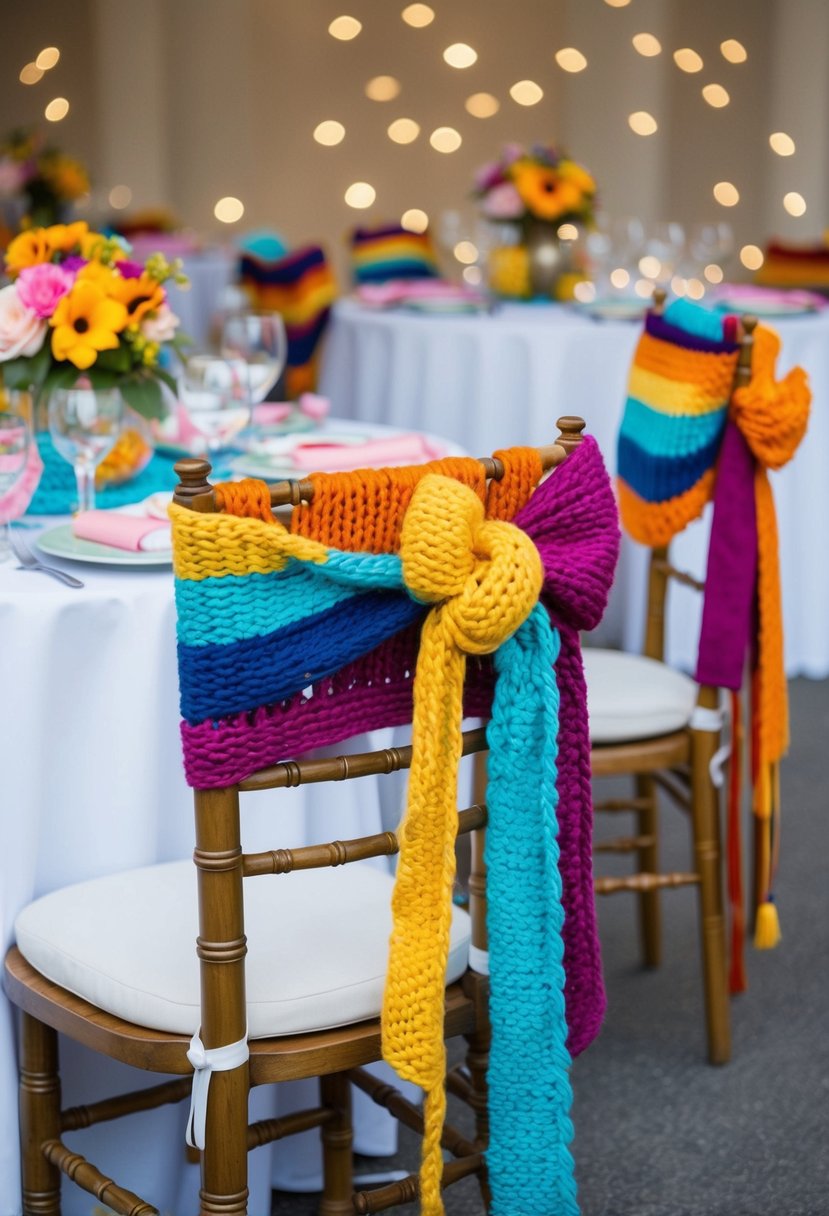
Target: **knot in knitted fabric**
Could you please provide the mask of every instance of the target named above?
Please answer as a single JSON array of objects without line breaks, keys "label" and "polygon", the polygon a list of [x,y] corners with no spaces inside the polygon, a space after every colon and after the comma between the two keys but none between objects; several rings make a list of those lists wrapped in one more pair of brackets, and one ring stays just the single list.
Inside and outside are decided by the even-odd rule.
[{"label": "knot in knitted fabric", "polygon": [[540,594],[543,581],[542,561],[534,543],[522,530],[510,523],[485,520],[483,504],[473,491],[456,481],[430,474],[422,480],[414,493],[403,524],[401,554],[404,581],[412,596],[425,603],[441,604],[441,619],[455,645],[466,654],[484,654],[496,651],[529,615]]},{"label": "knot in knitted fabric", "polygon": [[781,343],[775,332],[759,326],[755,335],[752,365],[753,373],[749,384],[735,390],[731,405],[732,415],[756,459],[766,468],[779,469],[791,459],[806,431],[811,396],[805,371],[799,367],[792,368],[782,381],[775,380],[775,366]]}]

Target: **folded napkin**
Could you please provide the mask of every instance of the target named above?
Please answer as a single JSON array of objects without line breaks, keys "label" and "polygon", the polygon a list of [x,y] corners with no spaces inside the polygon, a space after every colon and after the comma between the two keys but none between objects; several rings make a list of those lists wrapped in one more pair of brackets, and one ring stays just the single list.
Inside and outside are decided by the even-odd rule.
[{"label": "folded napkin", "polygon": [[782,289],[757,285],[739,284],[724,284],[711,288],[709,293],[716,301],[743,306],[750,311],[752,302],[787,306],[796,305],[821,310],[829,306],[829,301],[818,293],[802,289]]},{"label": "folded napkin", "polygon": [[147,507],[147,513],[137,514],[107,510],[94,510],[77,513],[72,522],[73,534],[79,539],[95,542],[124,550],[139,552],[160,552],[171,548],[170,524],[167,520],[151,516]]},{"label": "folded napkin", "polygon": [[378,307],[392,306],[412,301],[432,301],[480,304],[484,298],[481,292],[439,279],[424,279],[404,280],[390,280],[380,283],[366,283],[355,289],[355,296],[362,303]]},{"label": "folded napkin", "polygon": [[419,434],[413,433],[372,440],[357,444],[337,443],[328,443],[322,438],[317,442],[308,442],[295,445],[289,454],[292,464],[298,469],[306,471],[344,471],[386,465],[418,464],[443,456],[443,450]]},{"label": "folded napkin", "polygon": [[296,402],[263,402],[254,406],[252,416],[253,426],[265,426],[274,425],[285,421],[296,411],[315,422],[321,422],[330,412],[330,402],[328,398],[309,392],[300,395]]}]

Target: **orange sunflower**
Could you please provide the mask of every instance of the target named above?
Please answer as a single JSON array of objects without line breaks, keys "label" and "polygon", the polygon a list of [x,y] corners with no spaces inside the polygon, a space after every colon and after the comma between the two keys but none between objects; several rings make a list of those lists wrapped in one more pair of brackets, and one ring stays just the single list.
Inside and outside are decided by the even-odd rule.
[{"label": "orange sunflower", "polygon": [[553,221],[569,213],[578,212],[584,202],[582,191],[572,181],[564,180],[556,169],[536,163],[527,159],[521,159],[512,166],[512,177],[519,195],[531,214],[538,219]]},{"label": "orange sunflower", "polygon": [[114,276],[112,283],[108,289],[111,296],[125,306],[128,316],[127,325],[138,325],[145,314],[155,311],[164,303],[166,295],[162,286],[148,275],[144,273],[135,278],[125,278]]},{"label": "orange sunflower", "polygon": [[86,221],[79,221],[68,224],[59,224],[50,226],[44,230],[46,239],[50,250],[50,255],[56,252],[69,253],[77,246],[81,245],[88,232],[88,225]]},{"label": "orange sunflower", "polygon": [[123,303],[107,297],[101,287],[91,281],[77,281],[70,292],[60,300],[50,321],[53,327],[52,352],[57,361],[67,360],[80,370],[88,369],[95,361],[100,351],[117,348],[119,344],[118,335],[128,322],[127,309]]},{"label": "orange sunflower", "polygon": [[14,277],[22,270],[31,266],[47,262],[50,258],[52,252],[44,229],[33,229],[21,233],[11,241],[6,252],[6,266],[10,275]]}]

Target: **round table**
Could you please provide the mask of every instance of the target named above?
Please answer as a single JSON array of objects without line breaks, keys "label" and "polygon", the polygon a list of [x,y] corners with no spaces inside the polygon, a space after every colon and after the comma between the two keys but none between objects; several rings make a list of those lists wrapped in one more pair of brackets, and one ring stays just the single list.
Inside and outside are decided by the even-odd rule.
[{"label": "round table", "polygon": [[[439,431],[479,455],[510,444],[545,444],[556,438],[555,419],[563,414],[580,414],[597,440],[610,472],[615,473],[615,443],[624,405],[628,371],[641,328],[638,322],[596,320],[572,307],[553,304],[504,304],[487,313],[425,314],[401,309],[380,311],[345,298],[335,305],[323,355],[320,386],[338,416]],[[797,363],[807,369],[814,402],[808,434],[791,464],[772,476],[779,521],[787,673],[821,678],[829,675],[829,564],[822,560],[829,540],[829,479],[824,472],[829,451],[829,310],[770,322],[783,339],[778,376]],[[644,618],[645,552],[626,540],[606,617],[593,641],[639,650]],[[667,647],[669,660],[689,671],[694,667],[700,615],[699,597],[679,587],[669,600]],[[676,564],[702,578],[707,550],[707,521],[679,536],[672,550]]]},{"label": "round table", "polygon": [[[84,580],[83,589],[70,589],[45,575],[17,569],[13,560],[0,565],[0,681],[5,699],[0,761],[4,785],[0,866],[0,926],[4,953],[12,940],[15,915],[27,902],[53,889],[105,873],[190,856],[193,845],[193,800],[181,769],[172,566],[154,568],[80,563],[46,558]],[[323,785],[245,796],[244,848],[255,851],[396,829],[405,799],[405,774],[338,785],[334,818],[331,788]],[[124,1185],[164,1211],[182,1215],[197,1210],[198,1168],[185,1160],[185,1103],[68,1135],[66,1142]],[[0,1216],[20,1216],[15,1016],[6,998],[0,996]],[[250,1156],[251,1213],[270,1211],[270,1186],[299,1190],[319,1190],[319,1136],[312,1132]],[[160,1080],[155,1074],[140,1073],[61,1040],[63,1104],[87,1102]],[[395,1152],[396,1123],[362,1094],[355,1096],[355,1148],[371,1156]],[[315,1100],[306,1081],[253,1091],[251,1115],[257,1120]],[[73,1186],[65,1185],[64,1216],[88,1216],[94,1201]],[[401,743],[390,730],[348,741],[352,751]],[[279,798],[279,842],[274,839],[273,798]],[[362,426],[359,432],[388,436],[392,428]],[[37,528],[18,523],[28,541],[36,539]],[[463,454],[458,446],[446,442],[449,454]]]}]

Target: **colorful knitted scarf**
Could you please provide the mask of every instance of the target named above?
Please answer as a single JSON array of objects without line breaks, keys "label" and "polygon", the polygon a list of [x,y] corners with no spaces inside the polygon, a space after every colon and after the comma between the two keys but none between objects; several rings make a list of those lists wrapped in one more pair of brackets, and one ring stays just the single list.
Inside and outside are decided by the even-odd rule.
[{"label": "colorful knitted scarf", "polygon": [[351,235],[350,241],[353,278],[356,284],[383,282],[392,279],[435,278],[439,272],[430,233],[414,233],[395,224],[371,229],[358,228]]},{"label": "colorful knitted scarf", "polygon": [[[675,301],[662,316],[650,315],[635,354],[618,447],[619,494],[623,526],[636,541],[653,546],[665,545],[713,499],[714,508],[696,679],[703,683],[740,692],[747,655],[753,664],[752,718],[754,805],[763,889],[758,892],[756,945],[774,945],[779,936],[772,899],[773,865],[772,827],[778,813],[777,766],[788,746],[788,721],[776,524],[767,468],[778,469],[792,458],[807,426],[810,397],[804,370],[794,367],[780,383],[773,378],[780,342],[775,332],[759,326],[755,333],[750,383],[732,391],[738,355],[736,318],[717,316],[685,301]],[[736,990],[746,986],[741,961],[742,912],[738,891],[732,890],[733,918],[731,987]],[[729,866],[737,883],[740,863],[732,857]],[[739,821],[733,807],[729,822],[736,831]]]},{"label": "colorful knitted scarf", "polygon": [[[427,1089],[423,1211],[440,1212],[440,1130],[443,1107],[442,993],[451,893],[461,686],[467,654],[496,649],[497,693],[491,708],[490,878],[493,1050],[490,1074],[492,1139],[489,1160],[497,1211],[548,1211],[553,1194],[561,1211],[574,1211],[562,994],[561,891],[555,865],[555,639],[550,620],[561,630],[561,653],[556,664],[563,708],[573,709],[559,740],[559,833],[565,909],[566,1005],[572,1051],[582,1049],[597,1032],[604,1004],[595,931],[590,854],[589,743],[577,630],[595,626],[605,604],[619,543],[613,498],[594,442],[587,439],[516,514],[538,476],[537,455],[520,449],[501,453],[508,475],[486,491],[477,461],[440,462],[424,469],[316,478],[312,504],[294,512],[296,532],[291,536],[271,518],[267,497],[243,485],[217,488],[225,506],[259,518],[198,514],[173,506],[185,763],[192,785],[232,784],[250,770],[382,723],[411,720],[415,638],[398,632],[427,613],[420,600],[438,603],[423,622],[414,706],[414,747],[409,810],[404,823],[384,1020],[384,1045],[395,1065]],[[491,675],[482,659],[470,660],[465,712],[490,716]],[[380,510],[348,517],[357,483]],[[361,539],[360,553],[330,546],[332,532]],[[514,516],[516,526],[484,521],[484,495],[489,516]],[[530,1187],[538,1207],[525,1206],[529,1175],[540,1182]],[[547,613],[532,607],[542,583]]]}]

